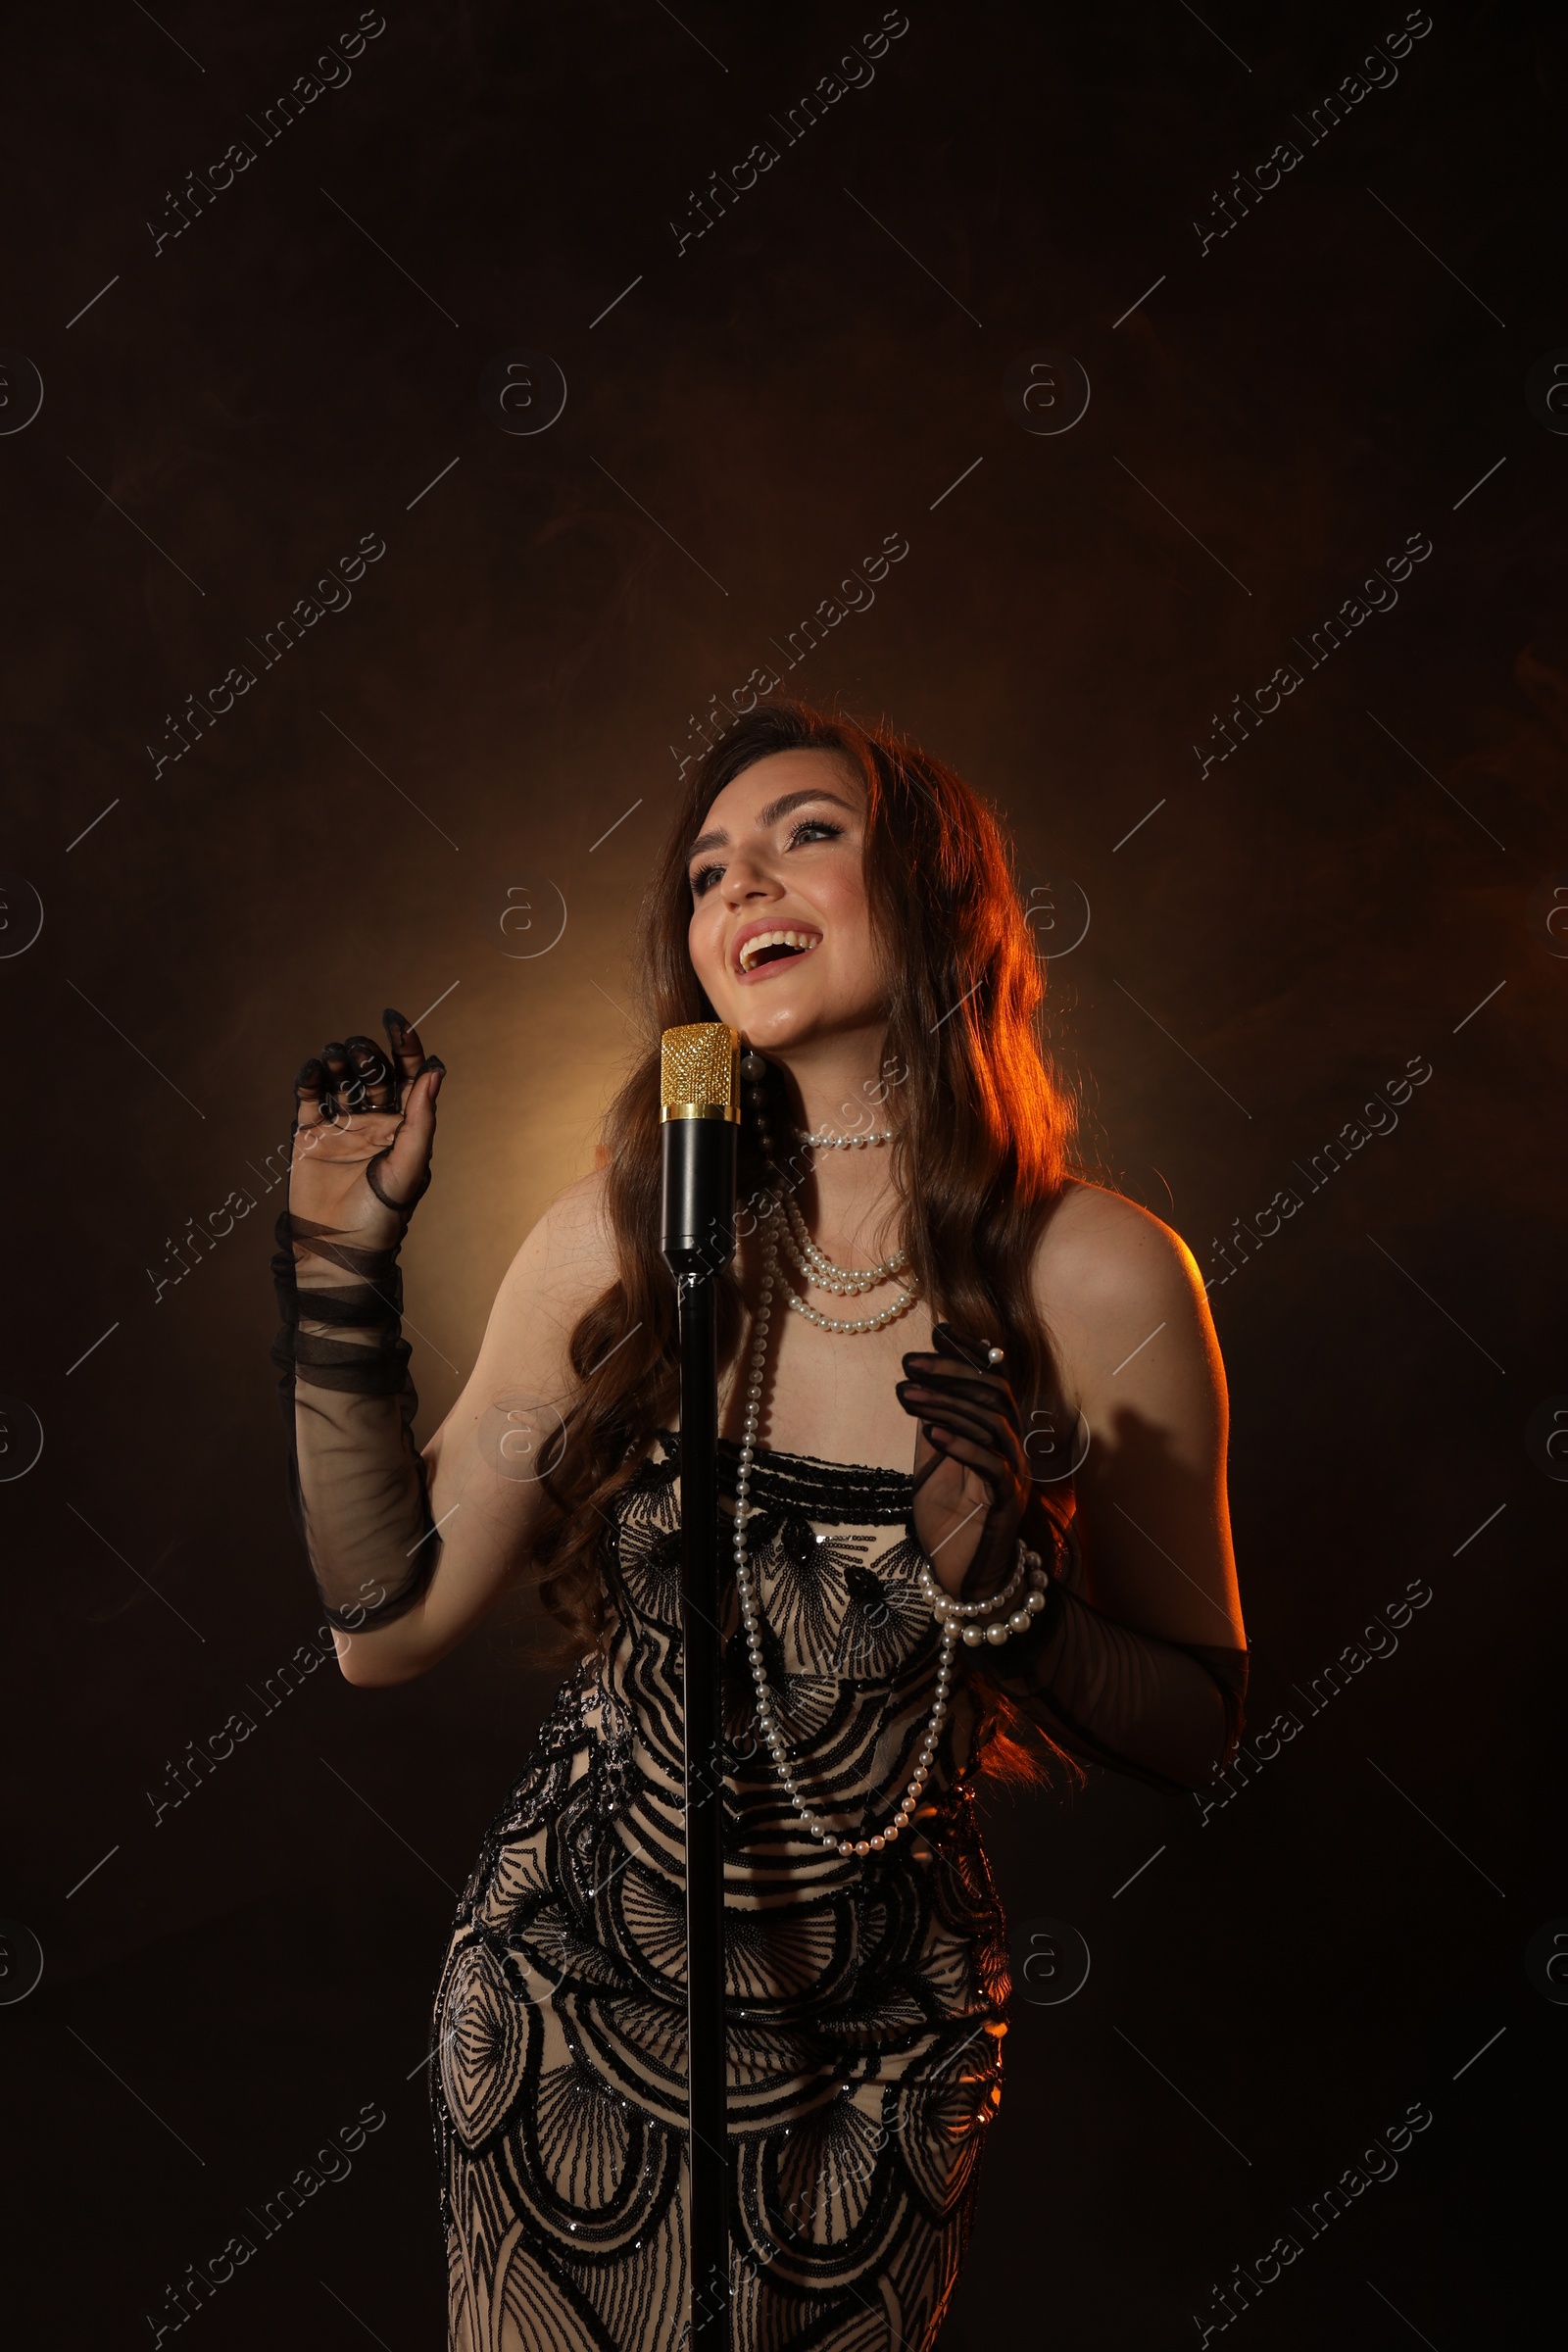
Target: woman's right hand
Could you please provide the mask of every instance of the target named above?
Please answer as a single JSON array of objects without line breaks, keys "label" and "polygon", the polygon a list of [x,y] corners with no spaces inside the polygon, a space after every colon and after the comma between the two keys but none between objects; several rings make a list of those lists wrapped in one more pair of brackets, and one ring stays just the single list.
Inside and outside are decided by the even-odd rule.
[{"label": "woman's right hand", "polygon": [[390,1052],[364,1034],[328,1044],[302,1065],[296,1080],[296,1119],[290,1172],[290,1215],[330,1232],[337,1243],[377,1252],[397,1250],[416,1204],[428,1186],[435,1128],[435,1102],[446,1067],[437,1057],[426,1057],[417,1033],[390,1007],[382,1015]]}]

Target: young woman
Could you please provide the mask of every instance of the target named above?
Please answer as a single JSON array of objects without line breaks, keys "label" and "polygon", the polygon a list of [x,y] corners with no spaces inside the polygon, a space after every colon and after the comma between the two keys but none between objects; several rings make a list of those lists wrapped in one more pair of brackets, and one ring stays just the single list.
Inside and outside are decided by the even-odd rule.
[{"label": "young woman", "polygon": [[1000,2102],[1008,1982],[1004,1926],[973,1817],[977,1776],[1054,1749],[1179,1788],[1203,1784],[1239,1739],[1247,1658],[1226,1517],[1224,1377],[1200,1281],[1182,1241],[1143,1208],[1066,1172],[1066,1118],[1032,1029],[1042,983],[996,822],[957,776],[885,731],[781,705],[746,716],[707,758],[674,823],[644,912],[650,1046],[610,1110],[603,1165],[564,1192],[527,1237],[501,1288],[471,1379],[422,1454],[416,1448],[396,1250],[428,1176],[442,1064],[389,1012],[390,1057],[367,1036],[328,1046],[301,1071],[289,1207],[279,1225],[282,1386],[301,1527],[350,1681],[373,1687],[419,1675],[455,1647],[507,1588],[531,1582],[577,1660],[466,1887],[437,1995],[435,2095],[454,2351],[665,2352],[685,2324],[685,2033],[676,1330],[672,1282],[659,1252],[659,1033],[717,1017],[745,1041],[739,1254],[721,1305],[723,1475],[735,1568],[725,1595],[727,1996],[734,2345],[928,2349],[954,2290],[970,2229],[985,2129]]}]

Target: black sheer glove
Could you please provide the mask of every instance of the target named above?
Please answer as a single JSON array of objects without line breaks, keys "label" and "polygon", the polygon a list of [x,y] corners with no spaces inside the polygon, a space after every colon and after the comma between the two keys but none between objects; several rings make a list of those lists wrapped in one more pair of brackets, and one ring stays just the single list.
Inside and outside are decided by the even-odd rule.
[{"label": "black sheer glove", "polygon": [[903,1407],[920,1423],[914,1473],[913,1531],[940,1582],[959,1598],[974,1599],[1008,1583],[1031,1489],[1021,1417],[1002,1366],[1004,1351],[940,1323],[933,1328],[934,1353],[907,1353],[902,1358],[907,1377],[895,1389]]},{"label": "black sheer glove", "polygon": [[396,1255],[414,1209],[429,1183],[436,1099],[444,1069],[399,1013],[383,1014],[390,1053],[363,1034],[326,1046],[297,1076],[288,1206],[277,1220],[272,1270],[282,1324],[272,1349],[289,1447],[291,1500],[327,1617],[345,1630],[371,1630],[415,1605],[433,1574],[439,1543],[431,1524],[423,1465],[411,1434],[418,1399],[408,1369],[410,1347],[401,1337],[402,1283]]},{"label": "black sheer glove", "polygon": [[1029,1627],[1002,1643],[957,1652],[975,1672],[1018,1704],[1055,1743],[1073,1754],[1163,1788],[1200,1788],[1234,1756],[1243,1729],[1249,1655],[1245,1649],[1175,1642],[1134,1631],[1093,1607],[1080,1592],[1081,1564],[1070,1529],[1074,1501],[1064,1481],[1052,1486],[1049,1502],[1031,1481],[1019,1409],[990,1347],[938,1324],[933,1333],[936,1354],[906,1354],[899,1400],[922,1425],[915,1474],[914,1535],[950,1592],[959,1560],[967,1567],[960,1597],[977,1598],[1008,1582],[1020,1534],[1042,1554],[1051,1572],[1048,1604]]}]

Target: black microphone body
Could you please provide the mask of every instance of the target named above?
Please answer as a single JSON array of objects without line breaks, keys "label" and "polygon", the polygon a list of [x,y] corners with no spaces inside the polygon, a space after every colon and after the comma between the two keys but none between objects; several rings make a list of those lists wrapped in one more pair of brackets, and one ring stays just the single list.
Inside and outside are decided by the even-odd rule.
[{"label": "black microphone body", "polygon": [[726,1118],[693,1117],[665,1119],[662,1127],[662,1252],[676,1277],[708,1278],[718,1271],[733,1256],[737,1175],[738,1128]]}]

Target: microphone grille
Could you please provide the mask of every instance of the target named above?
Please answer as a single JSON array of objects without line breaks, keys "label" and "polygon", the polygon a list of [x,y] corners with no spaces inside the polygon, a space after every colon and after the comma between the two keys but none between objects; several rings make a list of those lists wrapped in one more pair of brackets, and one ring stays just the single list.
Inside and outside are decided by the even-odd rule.
[{"label": "microphone grille", "polygon": [[723,1022],[708,1022],[668,1028],[662,1032],[661,1054],[661,1101],[664,1116],[683,1111],[739,1119],[738,1068],[740,1046],[739,1032]]}]

